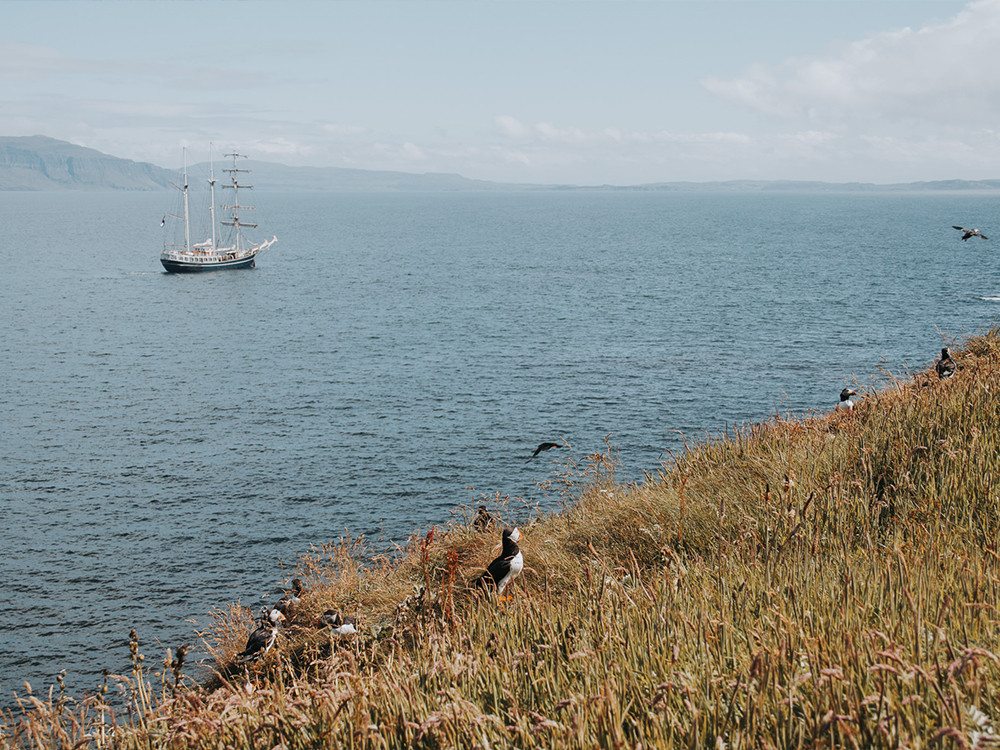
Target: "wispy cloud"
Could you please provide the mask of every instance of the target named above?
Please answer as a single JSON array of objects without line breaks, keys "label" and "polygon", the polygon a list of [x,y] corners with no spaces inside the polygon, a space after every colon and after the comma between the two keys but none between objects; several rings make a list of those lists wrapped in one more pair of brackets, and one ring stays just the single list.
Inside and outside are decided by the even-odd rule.
[{"label": "wispy cloud", "polygon": [[1000,111],[1000,79],[995,72],[1000,64],[1000,1],[982,0],[971,4],[948,22],[889,31],[827,49],[811,56],[790,58],[776,66],[753,65],[736,78],[705,77],[701,82],[710,91],[740,105],[767,115],[819,126],[837,128],[876,122],[921,122],[965,127],[971,122],[994,122]]},{"label": "wispy cloud", "polygon": [[53,75],[73,71],[75,62],[57,50],[42,46],[11,42],[2,42],[0,46],[0,79],[11,81],[27,81],[36,82]]},{"label": "wispy cloud", "polygon": [[[1000,76],[1000,0],[975,0],[946,20],[889,30],[822,47],[828,37],[809,28],[813,52],[772,64],[727,58],[725,63],[739,75],[702,77],[699,87],[671,61],[671,48],[641,48],[646,66],[629,68],[627,54],[609,55],[602,67],[594,68],[590,47],[568,52],[566,64],[537,76],[540,57],[496,71],[494,58],[480,66],[492,75],[471,90],[459,67],[421,65],[424,45],[407,47],[405,34],[386,56],[387,66],[354,67],[340,47],[307,43],[270,45],[236,63],[218,55],[213,38],[192,36],[181,53],[162,45],[81,45],[79,34],[56,41],[39,14],[35,45],[0,41],[0,79],[4,84],[0,134],[46,134],[127,158],[176,166],[180,143],[236,145],[257,157],[297,164],[460,173],[470,177],[511,182],[628,183],[756,177],[767,178],[892,181],[950,176],[996,177],[1000,160]],[[687,15],[702,27],[707,16],[701,4],[684,4],[684,14],[650,2],[631,9],[640,16],[674,21]],[[693,46],[684,53],[685,72],[710,63],[718,70],[722,53]],[[428,60],[460,58],[477,68],[476,49],[444,47]],[[97,3],[86,22],[105,29],[119,17],[99,17],[105,6]],[[660,62],[670,73],[655,75]],[[754,55],[752,46],[737,51]]]}]

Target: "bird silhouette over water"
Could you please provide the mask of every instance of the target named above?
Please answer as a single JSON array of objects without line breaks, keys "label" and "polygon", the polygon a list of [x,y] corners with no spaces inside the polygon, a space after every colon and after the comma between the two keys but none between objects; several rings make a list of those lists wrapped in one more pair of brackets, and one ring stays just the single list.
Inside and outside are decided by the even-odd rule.
[{"label": "bird silhouette over water", "polygon": [[936,364],[936,370],[940,379],[947,379],[954,375],[956,368],[956,362],[952,359],[949,347],[943,347],[941,353],[941,357]]},{"label": "bird silhouette over water", "polygon": [[541,442],[538,446],[533,453],[531,457],[529,457],[528,461],[532,460],[535,457],[540,453],[551,449],[560,447],[558,443],[552,442]]},{"label": "bird silhouette over water", "polygon": [[976,228],[970,229],[955,225],[952,227],[964,233],[961,240],[966,241],[971,237],[975,236],[979,237],[983,239],[989,239],[984,235]]}]

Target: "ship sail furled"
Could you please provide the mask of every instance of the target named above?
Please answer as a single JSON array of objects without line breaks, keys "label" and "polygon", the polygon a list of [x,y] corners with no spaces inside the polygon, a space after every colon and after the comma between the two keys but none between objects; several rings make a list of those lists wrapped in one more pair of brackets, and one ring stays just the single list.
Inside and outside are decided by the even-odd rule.
[{"label": "ship sail furled", "polygon": [[233,189],[233,204],[222,207],[227,211],[231,211],[230,218],[220,223],[232,229],[232,244],[226,247],[218,248],[216,236],[214,161],[212,162],[209,179],[210,193],[211,237],[200,243],[192,245],[190,241],[190,216],[188,204],[188,185],[185,150],[183,186],[175,186],[183,192],[185,238],[183,246],[165,244],[161,256],[161,263],[168,272],[179,273],[254,267],[256,256],[277,242],[277,237],[258,243],[250,242],[242,233],[243,228],[256,228],[258,224],[245,221],[240,218],[240,211],[254,210],[255,206],[240,206],[238,191],[252,189],[252,185],[240,184],[239,174],[248,174],[250,170],[237,168],[238,159],[247,157],[235,152],[225,155],[233,160],[233,168],[223,170],[230,175],[231,184],[223,184],[224,188]]}]

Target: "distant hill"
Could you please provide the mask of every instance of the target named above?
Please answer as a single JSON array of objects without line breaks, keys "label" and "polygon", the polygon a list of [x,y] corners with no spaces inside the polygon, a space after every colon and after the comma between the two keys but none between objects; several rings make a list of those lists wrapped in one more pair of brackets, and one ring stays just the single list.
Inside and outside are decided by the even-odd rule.
[{"label": "distant hill", "polygon": [[550,186],[551,189],[582,191],[590,190],[611,191],[683,192],[865,192],[960,191],[979,191],[1000,190],[1000,179],[980,180],[954,180],[926,181],[889,184],[852,182],[848,183],[837,183],[814,181],[768,180],[742,180],[699,182],[686,181],[654,183],[625,186],[604,185],[591,187],[581,186]]},{"label": "distant hill", "polygon": [[[294,167],[272,162],[249,160],[239,162],[241,167],[252,171],[251,183],[266,191],[399,191],[404,192],[427,191],[483,191],[539,188],[539,186],[515,185],[470,179],[456,174],[440,173],[413,173],[328,167]],[[209,166],[206,162],[188,167],[189,182],[208,180]],[[219,159],[215,164],[216,178],[222,183],[221,169],[228,166],[225,159]]]},{"label": "distant hill", "polygon": [[[169,170],[150,164],[114,157],[95,150],[44,136],[0,137],[0,190],[16,191],[71,190],[160,190],[180,181],[180,170]],[[292,167],[276,163],[249,160],[239,166],[253,170],[251,182],[269,191],[456,191],[512,189],[524,187],[464,178],[458,175],[437,173],[417,174],[402,172],[331,168]],[[198,185],[209,178],[208,162],[188,166],[189,185]],[[225,160],[221,159],[215,163],[216,177],[221,180]]]},{"label": "distant hill", "polygon": [[176,173],[147,163],[136,162],[107,155],[95,150],[43,136],[25,137],[0,137],[0,190],[20,190],[25,191],[70,189],[81,190],[159,190],[169,186],[169,179],[177,180]]},{"label": "distant hill", "polygon": [[[625,186],[601,185],[595,186],[516,184],[469,179],[456,174],[438,173],[415,173],[320,167],[293,167],[271,162],[249,161],[240,165],[253,170],[252,183],[269,191],[485,191],[518,190],[685,192],[700,191],[731,192],[836,192],[979,191],[1000,189],[1000,180],[949,180],[890,184],[747,180],[707,182],[667,182]],[[27,137],[0,137],[0,190],[15,191],[69,190],[162,190],[179,181],[180,171],[115,157],[95,150],[40,135]],[[208,179],[209,164],[201,163],[188,166],[189,182],[193,186]],[[216,162],[216,176],[221,180],[224,159]]]}]

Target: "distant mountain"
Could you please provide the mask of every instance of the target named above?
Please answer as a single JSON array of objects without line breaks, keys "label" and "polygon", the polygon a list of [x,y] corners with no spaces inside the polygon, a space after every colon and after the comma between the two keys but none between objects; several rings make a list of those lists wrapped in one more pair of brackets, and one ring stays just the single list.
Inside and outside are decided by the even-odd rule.
[{"label": "distant mountain", "polygon": [[[0,190],[27,191],[54,190],[160,190],[180,181],[180,170],[169,170],[150,164],[117,158],[94,150],[44,136],[0,137]],[[529,186],[506,185],[439,173],[415,174],[403,172],[332,168],[292,167],[272,162],[248,161],[239,166],[253,170],[252,182],[269,191],[455,191],[515,189]],[[200,185],[209,177],[209,163],[188,165],[189,185]],[[215,164],[216,176],[221,179],[225,160],[221,159]]]},{"label": "distant mountain", "polygon": [[[253,171],[252,183],[267,191],[490,191],[515,190],[692,192],[697,191],[734,192],[843,192],[976,191],[1000,189],[1000,180],[948,180],[890,184],[793,181],[740,180],[708,182],[667,182],[625,186],[600,185],[596,186],[518,184],[469,179],[456,174],[436,173],[417,174],[404,172],[312,167],[293,167],[271,162],[249,161],[240,165]],[[57,190],[160,190],[180,181],[180,170],[169,170],[151,164],[118,158],[101,152],[44,136],[0,137],[0,190],[19,191]],[[202,163],[188,166],[189,183],[194,186],[208,179],[210,165]],[[222,180],[223,160],[216,162],[216,177]]]},{"label": "distant mountain", "polygon": [[692,192],[855,192],[903,192],[926,191],[984,191],[1000,189],[1000,179],[983,180],[949,180],[883,184],[854,182],[846,183],[835,183],[815,181],[768,180],[741,180],[702,182],[670,182],[620,186],[603,185],[591,187],[571,186],[552,186],[548,189],[583,191],[589,190],[600,191]]},{"label": "distant mountain", "polygon": [[176,181],[177,173],[146,163],[136,162],[107,155],[95,150],[43,136],[25,137],[0,137],[0,190],[20,190],[24,191],[72,189],[77,190],[158,190],[168,187],[171,179]]},{"label": "distant mountain", "polygon": [[[294,167],[272,162],[252,160],[240,161],[240,168],[246,168],[252,171],[251,182],[262,190],[273,191],[396,191],[405,192],[428,191],[483,191],[539,188],[539,186],[515,185],[470,179],[456,174],[440,173],[413,173],[328,167]],[[188,167],[189,182],[207,180],[209,173],[209,163],[201,163]],[[227,166],[226,159],[219,159],[215,164],[216,178],[222,178],[220,170]]]}]

